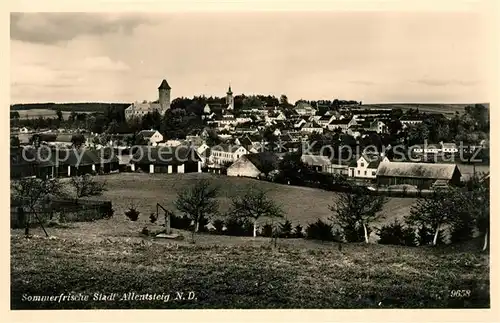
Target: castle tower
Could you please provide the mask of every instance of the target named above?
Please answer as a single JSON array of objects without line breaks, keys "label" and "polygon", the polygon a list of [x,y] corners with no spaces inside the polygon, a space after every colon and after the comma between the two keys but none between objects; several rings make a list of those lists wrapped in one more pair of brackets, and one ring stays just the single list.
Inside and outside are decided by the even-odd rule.
[{"label": "castle tower", "polygon": [[226,104],[228,105],[227,108],[229,110],[233,110],[234,108],[234,100],[233,93],[231,89],[231,85],[229,85],[228,91],[226,97]]},{"label": "castle tower", "polygon": [[170,98],[171,88],[165,79],[163,79],[163,80],[158,88],[159,94],[159,103],[161,108],[161,112],[163,113],[167,110],[170,109]]}]

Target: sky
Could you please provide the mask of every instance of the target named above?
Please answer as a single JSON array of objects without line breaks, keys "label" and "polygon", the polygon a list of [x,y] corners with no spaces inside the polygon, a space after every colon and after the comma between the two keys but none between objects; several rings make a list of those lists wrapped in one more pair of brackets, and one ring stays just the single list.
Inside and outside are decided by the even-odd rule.
[{"label": "sky", "polygon": [[11,103],[58,102],[128,102],[158,99],[157,87],[165,78],[172,88],[172,98],[199,95],[224,96],[230,83],[235,94],[287,95],[292,104],[295,100],[341,99],[362,101],[366,103],[462,103],[487,102],[488,86],[488,27],[483,16],[476,12],[377,12],[269,12],[239,13],[235,12],[139,13],[11,13],[10,31]]}]

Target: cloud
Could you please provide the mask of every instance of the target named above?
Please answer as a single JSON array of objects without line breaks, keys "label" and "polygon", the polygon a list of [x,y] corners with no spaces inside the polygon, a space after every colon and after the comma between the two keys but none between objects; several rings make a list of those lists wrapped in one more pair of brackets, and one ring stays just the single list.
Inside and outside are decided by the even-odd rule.
[{"label": "cloud", "polygon": [[129,70],[129,66],[124,63],[120,61],[112,61],[109,57],[105,56],[101,56],[97,57],[89,57],[85,58],[80,68],[84,69],[88,71],[94,71],[115,72],[119,72]]},{"label": "cloud", "polygon": [[10,27],[12,40],[17,40],[28,42],[46,44],[55,44],[70,41],[75,38],[82,35],[101,35],[111,33],[120,33],[131,34],[136,27],[143,24],[154,24],[155,20],[146,18],[145,16],[136,14],[119,14],[83,13],[11,13],[11,20]]},{"label": "cloud", "polygon": [[442,86],[469,86],[476,85],[480,82],[476,81],[468,81],[456,80],[434,79],[419,79],[421,80],[412,81],[412,83],[423,84],[423,85],[439,87]]}]

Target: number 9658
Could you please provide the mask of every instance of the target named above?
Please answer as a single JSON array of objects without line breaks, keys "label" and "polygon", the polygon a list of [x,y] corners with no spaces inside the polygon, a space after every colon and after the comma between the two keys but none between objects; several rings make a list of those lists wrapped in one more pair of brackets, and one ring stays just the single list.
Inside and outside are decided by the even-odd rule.
[{"label": "number 9658", "polygon": [[471,291],[469,290],[451,290],[450,293],[450,297],[455,298],[459,298],[470,297],[471,293]]}]

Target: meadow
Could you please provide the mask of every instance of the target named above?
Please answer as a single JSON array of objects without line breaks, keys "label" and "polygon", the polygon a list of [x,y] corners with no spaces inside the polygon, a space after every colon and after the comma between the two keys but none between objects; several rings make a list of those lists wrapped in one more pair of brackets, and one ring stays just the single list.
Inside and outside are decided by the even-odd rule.
[{"label": "meadow", "polygon": [[[243,193],[251,184],[265,189],[274,200],[281,204],[292,223],[306,225],[318,218],[326,219],[331,215],[327,205],[333,203],[337,193],[308,188],[281,185],[250,179],[206,174],[148,174],[124,173],[97,177],[107,183],[108,190],[99,199],[110,199],[116,212],[113,217],[92,222],[81,222],[46,228],[51,238],[45,238],[41,227],[32,228],[32,239],[23,238],[23,229],[11,229],[11,309],[59,308],[72,309],[165,308],[193,309],[238,308],[486,308],[490,306],[489,289],[489,254],[480,252],[480,241],[472,241],[465,245],[430,247],[409,247],[359,243],[341,244],[300,239],[279,239],[275,248],[269,238],[236,237],[205,234],[197,234],[193,245],[189,232],[173,229],[185,239],[171,240],[142,235],[139,231],[146,226],[153,232],[161,231],[163,219],[153,225],[149,221],[149,213],[154,212],[157,201],[171,210],[178,191],[205,177],[220,187],[221,211],[228,210],[231,195]],[[391,198],[383,210],[386,220],[406,215],[415,199]],[[74,301],[56,302],[29,301],[28,295],[55,296],[60,294],[77,296]],[[129,221],[123,213],[133,202],[141,212],[138,222]],[[160,294],[161,300],[130,299],[128,295]],[[466,295],[456,295],[456,290],[465,291]]]},{"label": "meadow", "polygon": [[[124,212],[133,204],[142,214],[138,220],[148,222],[150,212],[156,212],[156,203],[160,203],[163,207],[176,211],[173,204],[179,191],[192,185],[200,179],[207,179],[220,188],[219,197],[220,212],[224,213],[229,210],[232,196],[244,194],[249,187],[255,186],[268,192],[268,196],[282,207],[286,217],[294,226],[299,224],[305,227],[318,219],[327,220],[332,214],[328,207],[336,201],[337,193],[312,188],[277,184],[260,180],[238,177],[232,177],[203,173],[168,174],[122,173],[98,177],[99,180],[105,181],[108,189],[99,199],[104,199],[112,201],[115,214],[124,217]],[[416,200],[412,198],[389,198],[382,212],[383,219],[378,223],[384,223],[395,218],[400,218],[408,214],[411,206]],[[260,219],[260,225],[269,219]]]}]

